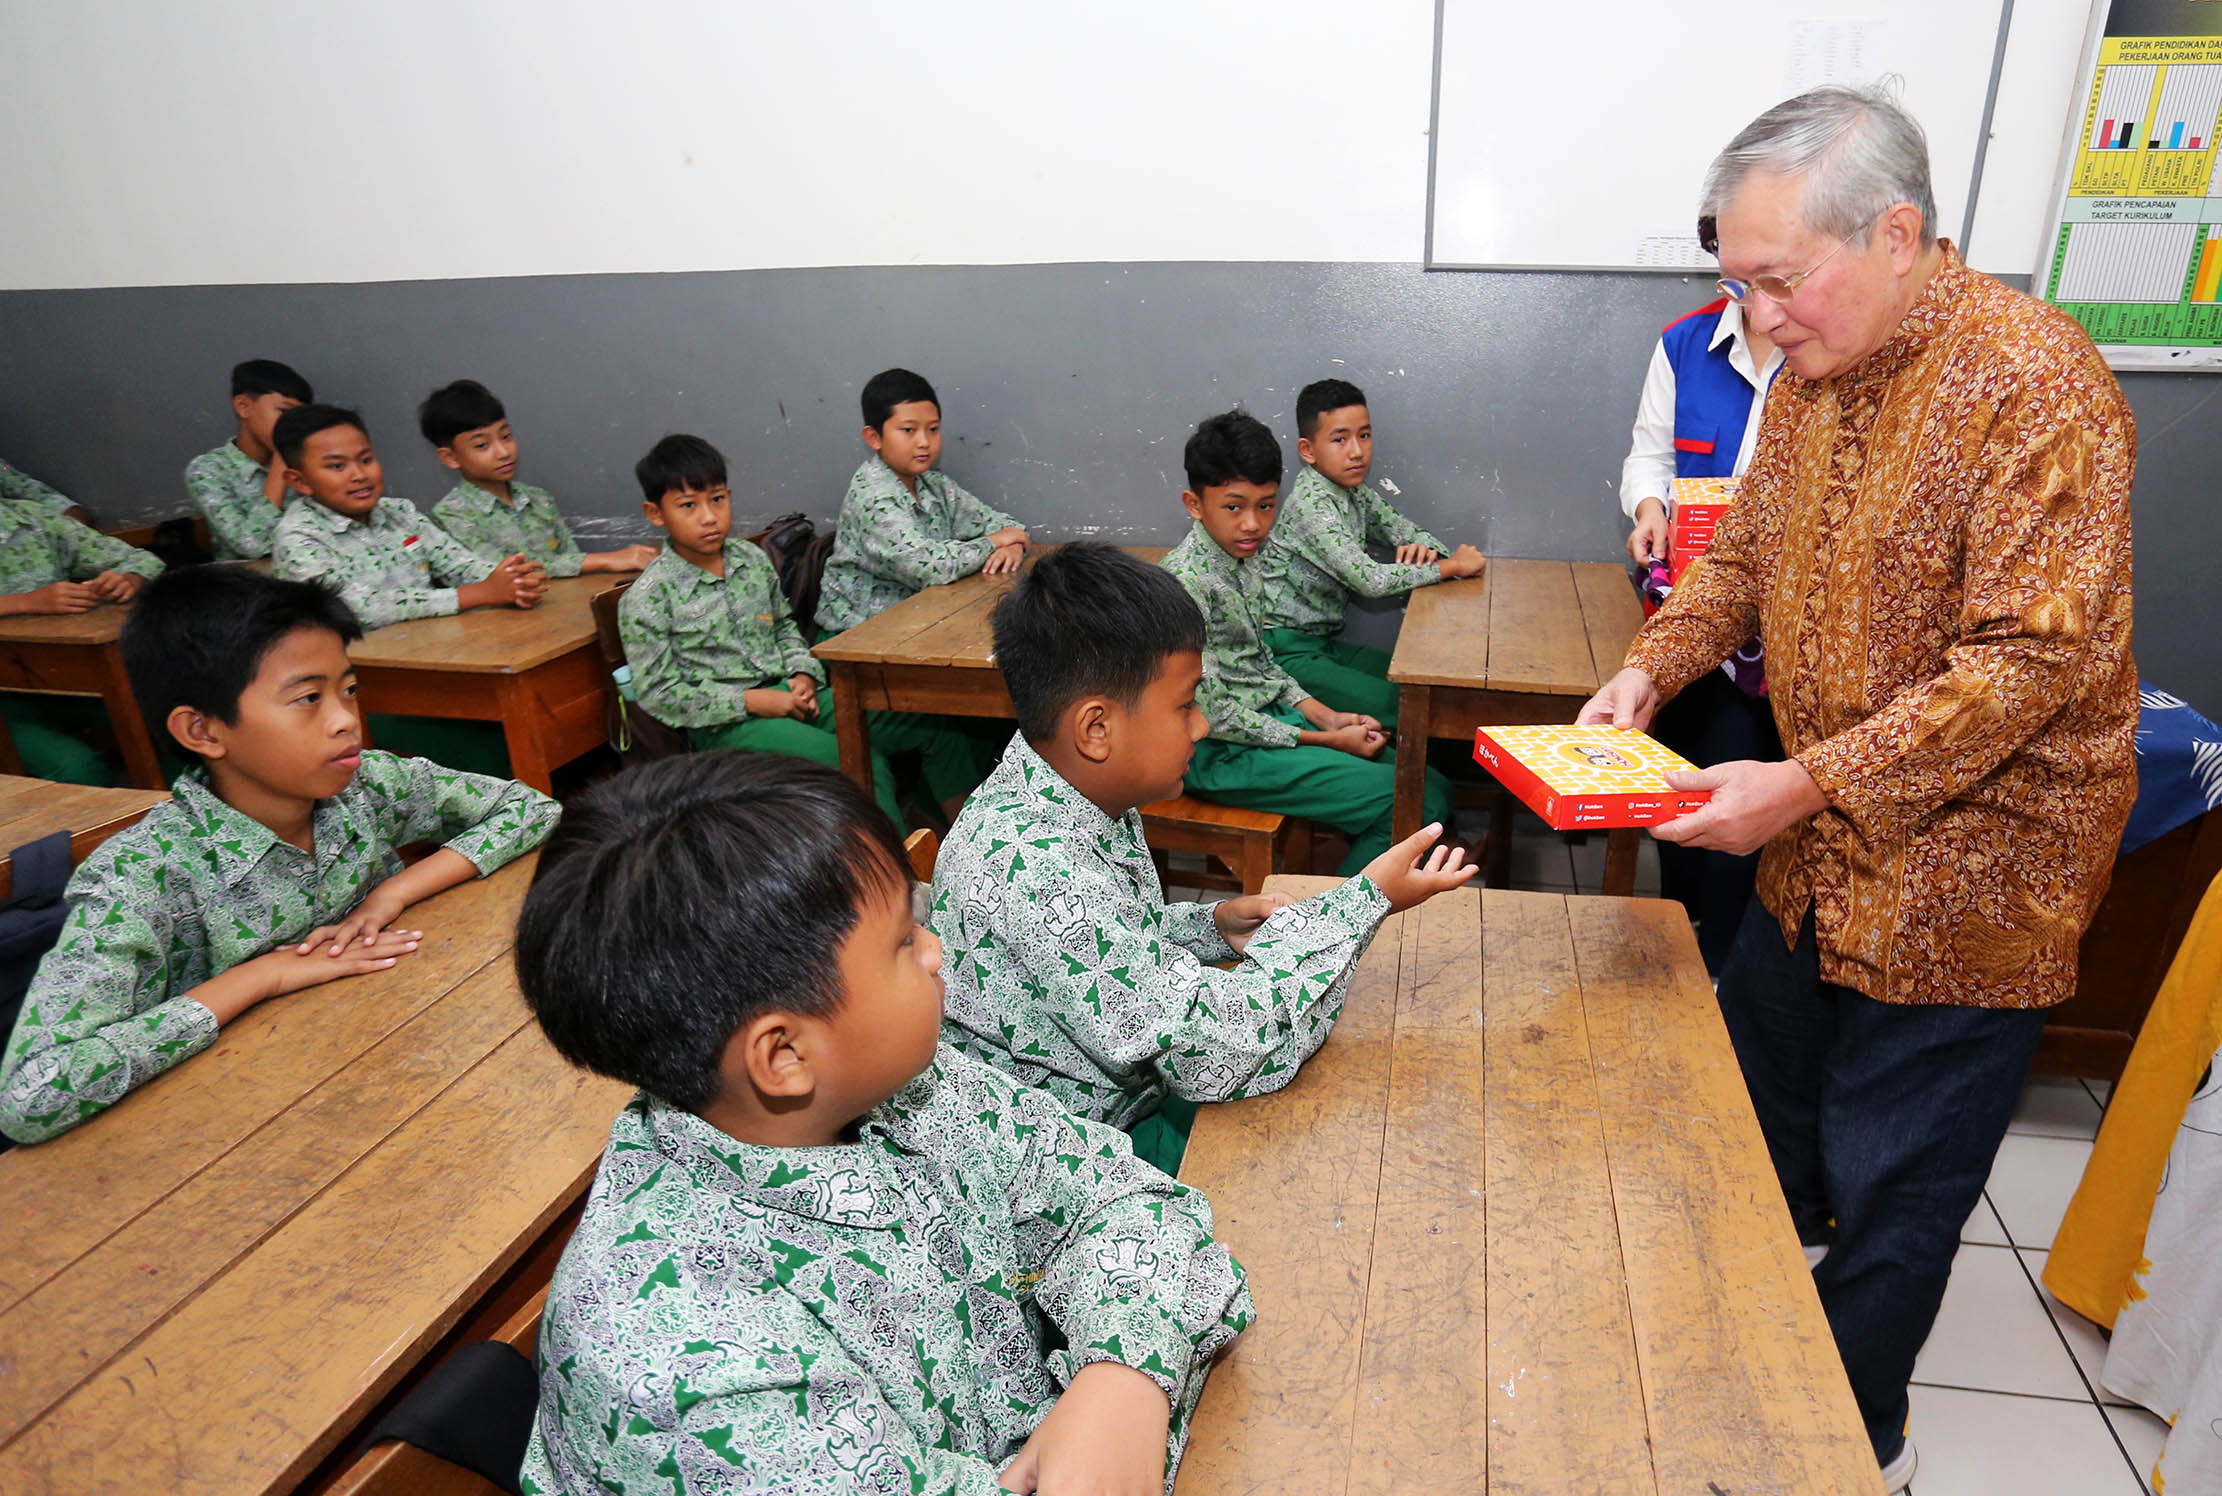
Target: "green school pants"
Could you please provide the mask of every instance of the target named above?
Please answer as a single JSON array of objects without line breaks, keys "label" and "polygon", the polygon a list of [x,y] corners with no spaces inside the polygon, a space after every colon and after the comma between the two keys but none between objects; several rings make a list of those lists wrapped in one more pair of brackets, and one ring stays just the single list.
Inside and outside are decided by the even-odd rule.
[{"label": "green school pants", "polygon": [[[1198,744],[1185,780],[1188,790],[1206,800],[1307,818],[1333,826],[1350,838],[1350,851],[1338,868],[1338,876],[1353,876],[1391,845],[1396,750],[1388,747],[1371,760],[1323,746],[1257,747],[1208,737]],[[1422,822],[1452,823],[1449,783],[1434,768],[1425,771]],[[1309,726],[1293,709],[1281,708],[1270,715],[1301,728]]]},{"label": "green school pants", "polygon": [[119,755],[95,746],[91,735],[109,730],[105,704],[97,698],[11,692],[0,699],[0,709],[23,764],[25,774],[33,778],[90,786],[121,786],[127,783]]},{"label": "green school pants", "polygon": [[367,722],[372,743],[379,749],[404,756],[423,757],[452,770],[503,779],[512,777],[503,729],[499,724],[480,721],[376,713],[369,714]]},{"label": "green school pants", "polygon": [[1384,651],[1295,629],[1271,629],[1263,631],[1263,641],[1278,663],[1312,695],[1338,711],[1368,714],[1393,731],[1397,722],[1398,688],[1385,677],[1392,657]]},{"label": "green school pants", "polygon": [[1160,1110],[1135,1124],[1129,1133],[1135,1155],[1168,1175],[1177,1177],[1197,1109],[1197,1103],[1168,1094]]},{"label": "green school pants", "polygon": [[[687,729],[687,736],[696,749],[726,748],[791,756],[839,769],[838,741],[833,725],[833,698],[830,688],[820,688],[818,716],[814,719],[783,717],[748,717],[724,725]],[[899,831],[906,829],[898,804],[893,773],[876,743],[872,758],[874,798]]]},{"label": "green school pants", "polygon": [[[865,714],[874,752],[887,758],[914,752],[921,757],[920,778],[936,806],[968,797],[997,765],[1016,727],[1004,720],[897,711],[871,711]],[[821,629],[816,642],[834,637],[834,631]],[[830,724],[831,717],[822,713],[820,720]]]}]

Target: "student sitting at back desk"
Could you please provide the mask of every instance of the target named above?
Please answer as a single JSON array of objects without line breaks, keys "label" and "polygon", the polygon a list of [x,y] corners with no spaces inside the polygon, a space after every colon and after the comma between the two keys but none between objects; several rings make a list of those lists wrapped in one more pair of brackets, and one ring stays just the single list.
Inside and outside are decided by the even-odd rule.
[{"label": "student sitting at back desk", "polygon": [[627,769],[579,797],[544,853],[517,929],[518,982],[554,1047],[575,1063],[642,1088],[616,1121],[581,1219],[549,1284],[539,1339],[540,1394],[520,1485],[541,1496],[642,1492],[912,1493],[1169,1493],[1211,1361],[1253,1313],[1241,1270],[1215,1241],[1205,1198],[1134,1158],[1124,1137],[943,1046],[939,943],[913,920],[909,871],[893,825],[839,772],[776,755],[713,751]]},{"label": "student sitting at back desk", "polygon": [[1332,1031],[1353,967],[1384,916],[1463,882],[1474,871],[1454,848],[1425,852],[1441,828],[1433,826],[1381,854],[1342,886],[1300,904],[1270,893],[1206,904],[1165,904],[1137,807],[1176,794],[1206,721],[1198,703],[1206,625],[1195,603],[1169,574],[1109,546],[1076,542],[1042,558],[997,607],[993,622],[996,655],[1020,723],[1000,765],[960,811],[936,866],[930,922],[946,946],[947,1041],[1055,1095],[1076,1114],[1132,1130],[1138,1154],[1170,1172],[1178,1167],[1195,1101],[1259,1094],[1283,1087]]},{"label": "student sitting at back desk", "polygon": [[3,460],[0,460],[0,500],[28,502],[50,509],[57,514],[91,523],[90,515],[72,499]]},{"label": "student sitting at back desk", "polygon": [[[38,1142],[70,1129],[214,1042],[219,1027],[262,1000],[385,967],[416,949],[417,933],[395,927],[407,907],[530,851],[557,819],[555,803],[520,784],[447,771],[428,761],[363,750],[347,644],[362,635],[354,616],[327,587],[271,579],[242,567],[195,567],[161,577],[138,602],[122,636],[126,666],[149,725],[192,760],[169,801],[105,843],[71,877],[65,930],[35,976],[0,1066],[0,1132],[19,1142]],[[396,848],[436,838],[446,846],[404,870]]]},{"label": "student sitting at back desk", "polygon": [[254,359],[235,365],[230,374],[231,406],[238,428],[233,438],[191,460],[184,472],[187,496],[208,527],[216,560],[255,559],[271,555],[275,530],[289,500],[284,462],[278,458],[273,439],[274,426],[285,412],[314,400],[311,384],[288,366],[276,360]]},{"label": "student sitting at back desk", "polygon": [[[0,616],[83,613],[105,603],[127,603],[163,565],[158,558],[68,517],[51,501],[0,498]],[[0,707],[27,774],[37,778],[92,785],[118,783],[120,764],[88,739],[108,726],[105,709],[97,699],[10,692],[0,697]]]}]

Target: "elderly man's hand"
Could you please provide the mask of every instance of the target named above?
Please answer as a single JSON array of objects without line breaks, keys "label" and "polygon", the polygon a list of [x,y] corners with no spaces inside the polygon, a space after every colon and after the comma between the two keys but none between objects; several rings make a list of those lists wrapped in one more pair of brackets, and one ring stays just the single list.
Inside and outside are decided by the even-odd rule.
[{"label": "elderly man's hand", "polygon": [[1661,704],[1660,696],[1650,676],[1640,669],[1629,667],[1622,669],[1587,702],[1577,716],[1576,723],[1581,726],[1608,725],[1620,728],[1648,729]]},{"label": "elderly man's hand", "polygon": [[1702,770],[1669,773],[1665,778],[1678,790],[1711,790],[1711,799],[1699,810],[1651,828],[1657,840],[1739,855],[1755,852],[1783,830],[1827,808],[1828,800],[1799,760],[1792,759],[1780,762],[1732,761]]}]

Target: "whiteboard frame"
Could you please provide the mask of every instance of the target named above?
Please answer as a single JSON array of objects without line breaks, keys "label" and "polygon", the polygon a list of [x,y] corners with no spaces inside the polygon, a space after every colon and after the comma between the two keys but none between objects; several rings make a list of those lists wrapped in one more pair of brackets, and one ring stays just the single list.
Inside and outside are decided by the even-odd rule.
[{"label": "whiteboard frame", "polygon": [[[2065,117],[2048,232],[2041,242],[2031,294],[2053,306],[2048,294],[2055,265],[2054,253],[2064,224],[2076,159],[2081,148],[2085,101],[2090,96],[2113,0],[2093,0],[2082,56],[2075,78],[2078,91],[2069,102]],[[2222,346],[2109,344],[2094,342],[2108,366],[2117,372],[2145,372],[2222,373]]]},{"label": "whiteboard frame", "polygon": [[[1701,278],[1710,272],[1703,266],[1578,265],[1534,263],[1440,261],[1435,252],[1443,42],[1447,0],[1434,0],[1434,8],[1422,268],[1428,271],[1500,271],[1581,274],[1628,274]],[[1976,215],[1976,207],[1989,146],[2014,9],[2013,0],[2000,0],[2000,16],[1973,162],[1972,175],[1959,234],[1953,236],[1964,252]],[[2095,0],[2096,6],[2106,6],[2111,0]]]}]

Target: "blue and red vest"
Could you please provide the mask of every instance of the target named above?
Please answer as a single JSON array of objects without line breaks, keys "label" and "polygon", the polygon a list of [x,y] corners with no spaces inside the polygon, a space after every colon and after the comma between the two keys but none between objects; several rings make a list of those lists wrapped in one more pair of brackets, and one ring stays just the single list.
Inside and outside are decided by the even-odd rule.
[{"label": "blue and red vest", "polygon": [[1756,392],[1730,360],[1734,339],[1724,339],[1715,347],[1709,346],[1727,301],[1718,298],[1666,326],[1660,339],[1675,374],[1674,446],[1677,477],[1732,477]]}]

